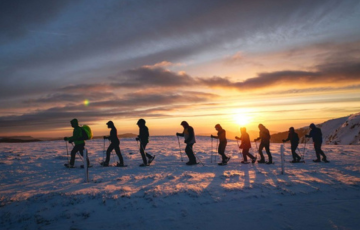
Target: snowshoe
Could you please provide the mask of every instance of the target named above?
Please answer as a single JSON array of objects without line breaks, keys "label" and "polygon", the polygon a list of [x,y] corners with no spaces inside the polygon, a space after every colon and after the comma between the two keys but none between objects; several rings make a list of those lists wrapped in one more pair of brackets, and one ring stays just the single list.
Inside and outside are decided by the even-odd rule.
[{"label": "snowshoe", "polygon": [[109,165],[109,164],[105,162],[101,162],[100,165],[104,167],[108,167]]},{"label": "snowshoe", "polygon": [[122,164],[121,165],[118,161],[116,167],[127,167],[127,165]]},{"label": "snowshoe", "polygon": [[148,164],[150,165],[153,160],[155,159],[155,154],[153,157],[148,159]]},{"label": "snowshoe", "polygon": [[187,162],[186,165],[195,165],[200,163],[194,162]]},{"label": "snowshoe", "polygon": [[269,161],[265,163],[269,165],[270,164],[274,164],[274,162],[273,161]]},{"label": "snowshoe", "polygon": [[245,161],[241,161],[242,164],[249,164],[251,162]]},{"label": "snowshoe", "polygon": [[320,159],[315,159],[317,160],[314,160],[312,161],[318,163],[321,162]]},{"label": "snowshoe", "polygon": [[145,163],[141,164],[140,163],[139,167],[145,167],[150,165],[147,164],[143,164]]},{"label": "snowshoe", "polygon": [[251,163],[254,164],[255,163],[257,158],[255,157],[256,158],[252,159]]},{"label": "snowshoe", "polygon": [[75,166],[67,163],[63,165],[66,167],[69,168],[75,168]]},{"label": "snowshoe", "polygon": [[227,165],[227,162],[222,162],[218,163],[218,165],[222,166]]},{"label": "snowshoe", "polygon": [[321,160],[325,163],[329,163],[331,162],[326,159],[323,159]]},{"label": "snowshoe", "polygon": [[232,157],[228,157],[225,159],[225,163],[227,163],[230,159]]},{"label": "snowshoe", "polygon": [[262,164],[266,163],[265,160],[256,161],[260,164]]},{"label": "snowshoe", "polygon": [[[88,165],[88,168],[94,167],[92,165]],[[81,165],[80,168],[84,168],[84,165]]]}]

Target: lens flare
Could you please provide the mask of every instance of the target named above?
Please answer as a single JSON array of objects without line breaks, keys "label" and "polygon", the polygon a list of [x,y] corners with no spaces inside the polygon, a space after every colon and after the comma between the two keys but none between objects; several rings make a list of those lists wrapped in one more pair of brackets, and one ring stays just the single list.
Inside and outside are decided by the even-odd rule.
[{"label": "lens flare", "polygon": [[83,102],[85,106],[88,106],[90,103],[88,99],[85,99],[87,100],[83,100],[85,101]]}]

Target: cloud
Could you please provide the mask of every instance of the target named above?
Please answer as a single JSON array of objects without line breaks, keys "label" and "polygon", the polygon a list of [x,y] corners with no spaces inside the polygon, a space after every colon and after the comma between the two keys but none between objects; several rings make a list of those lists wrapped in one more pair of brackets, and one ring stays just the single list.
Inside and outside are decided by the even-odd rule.
[{"label": "cloud", "polygon": [[286,86],[290,87],[293,86],[298,87],[311,86],[336,85],[340,84],[345,85],[350,85],[360,82],[360,62],[340,62],[336,63],[326,63],[316,66],[316,71],[305,71],[289,70],[259,73],[256,77],[250,78],[242,82],[233,82],[228,78],[215,76],[211,78],[196,78],[202,84],[210,87],[229,88],[245,91],[270,88],[274,86]]},{"label": "cloud", "polygon": [[148,67],[144,66],[142,67],[133,69],[122,72],[118,77],[110,78],[115,81],[113,86],[118,87],[123,87],[130,88],[128,87],[137,88],[143,88],[145,89],[149,87],[177,87],[190,86],[196,83],[192,77],[187,74],[182,72],[178,73],[173,72],[160,67]]}]

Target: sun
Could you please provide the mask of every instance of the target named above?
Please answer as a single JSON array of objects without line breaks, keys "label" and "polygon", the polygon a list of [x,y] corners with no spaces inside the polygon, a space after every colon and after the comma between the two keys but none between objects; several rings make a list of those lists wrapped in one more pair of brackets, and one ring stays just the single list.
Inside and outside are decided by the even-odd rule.
[{"label": "sun", "polygon": [[234,122],[239,125],[241,126],[245,126],[249,124],[251,121],[251,119],[247,114],[243,113],[236,113],[233,117]]}]

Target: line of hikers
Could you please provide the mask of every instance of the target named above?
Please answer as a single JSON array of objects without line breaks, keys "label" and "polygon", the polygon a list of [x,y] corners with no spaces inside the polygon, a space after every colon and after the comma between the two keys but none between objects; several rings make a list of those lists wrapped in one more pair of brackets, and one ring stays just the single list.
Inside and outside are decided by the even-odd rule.
[{"label": "line of hikers", "polygon": [[[70,168],[74,168],[75,156],[78,151],[82,157],[85,147],[85,140],[88,139],[84,130],[80,127],[77,118],[70,121],[72,128],[74,128],[72,137],[64,137],[64,140],[75,144],[71,152],[71,157],[69,162],[65,166]],[[111,141],[107,149],[105,161],[101,162],[101,165],[105,167],[109,166],[110,155],[114,149],[119,159],[119,161],[116,166],[121,167],[126,167],[120,149],[120,142],[117,133],[117,129],[112,121],[108,121],[106,124],[110,130],[110,135],[102,137]],[[253,140],[255,143],[260,140],[260,144],[257,149],[261,159],[257,161],[259,163],[273,164],[272,156],[270,150],[270,132],[263,124],[259,124],[259,137]],[[139,151],[144,162],[138,166],[144,167],[151,164],[155,157],[145,152],[146,147],[149,142],[149,130],[144,119],[139,119],[137,123],[139,130],[139,134],[135,139],[140,142]],[[189,165],[193,165],[198,164],[193,150],[193,146],[196,142],[194,129],[186,121],[182,121],[180,125],[184,128],[182,133],[176,133],[176,136],[184,137],[186,145],[185,152],[189,160],[186,164]],[[311,130],[309,134],[304,136],[307,138],[312,138],[317,158],[312,162],[321,162],[320,155],[322,156],[322,161],[327,162],[327,157],[321,149],[322,141],[322,133],[320,128],[317,128],[313,123],[309,126]],[[245,127],[240,128],[241,137],[236,136],[235,140],[241,140],[241,144],[237,146],[242,149],[243,161],[240,162],[244,164],[250,163],[246,160],[248,156],[251,160],[251,164],[256,162],[257,157],[249,153],[251,146],[250,138]],[[226,165],[230,159],[225,153],[227,142],[226,135],[226,131],[222,128],[220,124],[216,124],[215,128],[217,132],[217,136],[209,136],[219,140],[218,150],[218,154],[222,157],[222,161],[217,165]],[[290,141],[293,160],[291,163],[296,163],[301,162],[301,158],[296,152],[299,142],[299,138],[293,127],[289,128],[288,138],[283,140],[283,142]],[[262,151],[264,148],[268,156],[268,161],[266,161]],[[86,159],[88,166],[90,166],[89,158]]]}]

